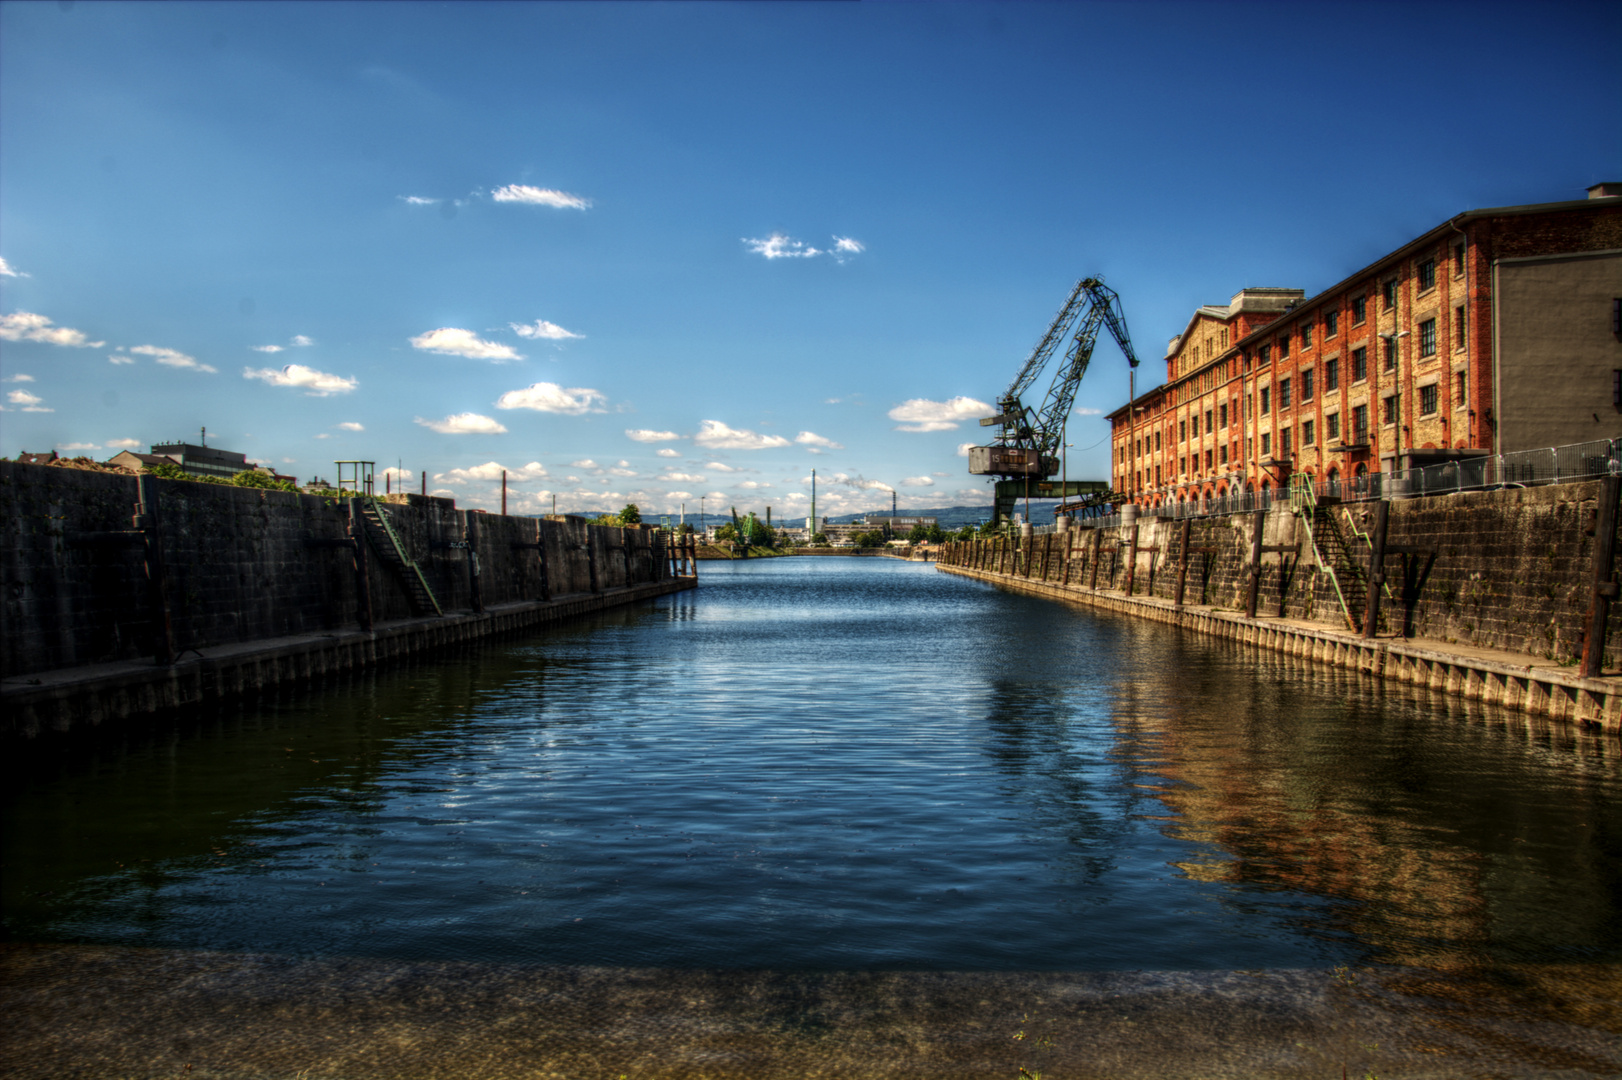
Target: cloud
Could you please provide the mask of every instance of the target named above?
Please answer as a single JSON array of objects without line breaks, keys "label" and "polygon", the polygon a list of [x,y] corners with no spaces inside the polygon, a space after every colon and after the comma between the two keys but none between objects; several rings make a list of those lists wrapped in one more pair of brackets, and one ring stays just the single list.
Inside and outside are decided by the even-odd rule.
[{"label": "cloud", "polygon": [[18,383],[29,382],[34,382],[36,378],[32,375],[23,373],[19,373],[0,380],[4,382],[14,382]]},{"label": "cloud", "polygon": [[768,488],[772,486],[770,483],[751,480],[745,480],[735,485],[735,488],[740,489],[752,490],[755,489]]},{"label": "cloud", "polygon": [[358,422],[341,422],[335,426],[342,430],[356,432],[360,432],[365,430],[363,425]]},{"label": "cloud", "polygon": [[80,347],[99,347],[106,345],[104,341],[91,342],[83,332],[70,328],[53,326],[52,320],[44,316],[26,312],[16,312],[10,315],[0,316],[0,340],[19,341],[32,341],[61,346]]},{"label": "cloud", "polygon": [[521,360],[523,356],[507,345],[483,340],[471,331],[459,328],[442,327],[410,339],[410,343],[417,349],[444,355],[451,355],[501,362]]},{"label": "cloud", "polygon": [[497,434],[504,433],[508,430],[492,418],[470,412],[449,415],[442,420],[429,420],[418,417],[415,422],[436,432],[443,434]]},{"label": "cloud", "polygon": [[458,468],[433,476],[436,482],[461,485],[477,482],[500,482],[505,468],[509,484],[547,478],[549,474],[541,463],[533,461],[520,468],[509,468],[495,461],[490,461],[483,464],[465,469]]},{"label": "cloud", "polygon": [[906,432],[930,432],[956,429],[961,421],[990,415],[995,411],[992,406],[965,396],[958,396],[941,403],[927,399],[910,399],[888,411],[888,418],[901,422],[895,430]]},{"label": "cloud", "polygon": [[297,347],[308,347],[313,346],[314,342],[311,338],[305,335],[300,334],[292,337],[290,341],[291,345]]},{"label": "cloud", "polygon": [[526,409],[543,412],[572,415],[605,411],[606,396],[597,390],[585,388],[564,388],[552,382],[538,382],[526,388],[506,392],[495,402],[498,409]]},{"label": "cloud", "polygon": [[762,239],[743,238],[742,242],[746,244],[750,252],[762,255],[767,259],[813,257],[822,254],[820,250],[793,239],[782,233],[774,232],[769,237]]},{"label": "cloud", "polygon": [[137,354],[152,356],[158,364],[178,368],[195,370],[206,373],[217,373],[217,369],[209,365],[198,362],[195,358],[171,348],[148,345],[131,347],[129,352]]},{"label": "cloud", "polygon": [[133,365],[136,361],[131,357],[127,355],[119,353],[109,354],[107,358],[109,362],[115,365]]},{"label": "cloud", "polygon": [[273,354],[284,351],[284,346],[273,345],[254,346],[250,348],[254,351]]},{"label": "cloud", "polygon": [[602,468],[593,460],[588,458],[571,462],[569,467],[587,470],[599,470]]},{"label": "cloud", "polygon": [[635,477],[637,474],[635,470],[627,467],[627,463],[622,461],[618,465],[607,470],[608,474],[613,476],[626,478],[631,477]]},{"label": "cloud", "polygon": [[699,433],[692,439],[698,445],[714,449],[730,449],[755,450],[790,446],[789,440],[779,436],[758,434],[747,430],[733,429],[721,422],[713,420],[702,420]]},{"label": "cloud", "polygon": [[943,471],[937,471],[930,474],[934,477],[939,478],[946,478],[954,475],[955,474]]},{"label": "cloud", "polygon": [[43,398],[23,390],[13,390],[8,393],[7,400],[14,405],[22,406],[21,411],[26,412],[54,412],[54,409],[42,405]]},{"label": "cloud", "polygon": [[832,440],[809,431],[801,431],[793,441],[798,444],[833,449],[844,449],[843,445]]},{"label": "cloud", "polygon": [[851,238],[835,236],[834,251],[852,254],[858,254],[865,251],[865,245]]},{"label": "cloud", "polygon": [[[625,433],[627,437],[638,442],[647,443],[678,440],[681,436],[672,431],[660,431],[649,429],[626,429]],[[671,451],[665,456],[675,456],[677,452]],[[665,450],[661,450],[660,454],[666,454]]]},{"label": "cloud", "polygon": [[[843,473],[836,473],[831,475],[819,477],[824,483],[843,486],[858,490],[895,491],[891,486],[880,481],[865,479],[859,475],[853,476]],[[801,483],[807,486],[812,482],[809,474],[802,478]]]},{"label": "cloud", "polygon": [[704,467],[711,470],[724,473],[738,472],[742,470],[724,463],[716,461],[707,462]]},{"label": "cloud", "polygon": [[75,443],[57,444],[54,448],[60,451],[66,451],[70,452],[99,449],[99,444],[91,443],[73,442]]},{"label": "cloud", "polygon": [[681,456],[679,451],[671,448],[662,448],[655,452],[659,456],[669,458],[677,458]]},{"label": "cloud", "polygon": [[687,483],[705,483],[707,478],[702,475],[671,471],[662,475],[658,478],[665,481]]},{"label": "cloud", "polygon": [[291,364],[278,371],[269,368],[263,369],[244,368],[243,378],[261,380],[272,386],[304,388],[309,396],[325,397],[337,393],[347,393],[358,388],[358,379],[321,372],[304,365]]},{"label": "cloud", "polygon": [[441,199],[411,195],[413,196],[399,196],[400,199],[410,205],[433,205],[439,203]]},{"label": "cloud", "polygon": [[935,482],[931,477],[925,476],[903,478],[900,482],[900,486],[909,487],[930,487],[934,486]]},{"label": "cloud", "polygon": [[11,277],[31,277],[31,275],[17,270],[13,267],[2,257],[0,257],[0,276]]},{"label": "cloud", "polygon": [[568,208],[584,210],[591,206],[591,201],[571,194],[551,189],[546,189],[525,185],[507,185],[492,191],[492,199],[497,202],[512,202],[524,204],[549,206],[555,208]]},{"label": "cloud", "polygon": [[572,332],[546,320],[538,319],[533,325],[509,323],[514,332],[523,338],[530,339],[563,340],[584,338],[584,335]]},{"label": "cloud", "polygon": [[956,450],[956,456],[967,457],[970,449],[980,444],[972,442],[965,442],[959,444]]},{"label": "cloud", "polygon": [[132,438],[122,438],[108,441],[105,445],[110,448],[132,449],[143,444],[139,441]]}]

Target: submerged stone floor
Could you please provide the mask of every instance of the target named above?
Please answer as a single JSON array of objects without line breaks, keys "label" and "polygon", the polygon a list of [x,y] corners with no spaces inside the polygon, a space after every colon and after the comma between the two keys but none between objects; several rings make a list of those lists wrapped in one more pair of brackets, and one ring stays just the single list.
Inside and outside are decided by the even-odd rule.
[{"label": "submerged stone floor", "polygon": [[229,1078],[401,1077],[538,1078],[1016,1078],[1021,1067],[1050,1080],[1089,1078],[1322,1078],[1599,1077],[1622,1074],[1622,973],[1608,965],[1541,965],[1474,975],[1405,969],[1107,973],[773,972],[610,968],[549,968],[12,943],[0,948],[0,1073],[8,1077]]}]

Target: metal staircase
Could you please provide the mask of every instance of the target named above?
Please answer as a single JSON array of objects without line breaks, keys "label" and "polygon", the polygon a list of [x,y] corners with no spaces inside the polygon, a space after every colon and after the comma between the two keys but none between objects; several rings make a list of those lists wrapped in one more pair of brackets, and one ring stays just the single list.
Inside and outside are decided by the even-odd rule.
[{"label": "metal staircase", "polygon": [[1328,573],[1343,615],[1350,629],[1358,633],[1362,629],[1366,600],[1367,579],[1365,571],[1346,542],[1336,522],[1330,506],[1319,505],[1309,477],[1298,475],[1291,478],[1290,497],[1292,509],[1305,523],[1319,563]]},{"label": "metal staircase", "polygon": [[427,582],[419,566],[412,560],[399,536],[392,527],[388,514],[374,496],[359,499],[363,518],[367,524],[368,539],[374,539],[380,533],[386,542],[375,542],[372,546],[384,563],[388,565],[400,579],[405,588],[413,612],[418,615],[443,615],[442,608]]}]

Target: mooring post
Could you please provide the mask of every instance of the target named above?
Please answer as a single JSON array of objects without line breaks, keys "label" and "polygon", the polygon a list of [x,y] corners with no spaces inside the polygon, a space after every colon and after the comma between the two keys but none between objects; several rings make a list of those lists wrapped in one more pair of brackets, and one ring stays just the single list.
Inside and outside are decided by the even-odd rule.
[{"label": "mooring post", "polygon": [[479,530],[478,525],[479,514],[472,510],[463,511],[464,517],[464,537],[466,545],[466,561],[469,578],[470,596],[474,613],[482,614],[484,610],[482,594],[480,565],[478,555]]},{"label": "mooring post", "polygon": [[1091,553],[1089,557],[1091,564],[1091,571],[1089,588],[1096,593],[1103,534],[1103,529],[1095,526]]},{"label": "mooring post", "polygon": [[1191,529],[1191,518],[1184,518],[1180,532],[1179,547],[1179,563],[1174,602],[1176,607],[1181,608],[1184,604],[1187,571]]},{"label": "mooring post", "polygon": [[144,544],[145,565],[148,581],[148,607],[153,636],[152,650],[155,663],[161,665],[173,664],[176,656],[170,607],[168,600],[168,584],[161,537],[157,477],[143,474],[138,477],[138,501],[134,526],[141,531]]},{"label": "mooring post", "polygon": [[596,553],[596,546],[593,535],[595,530],[592,526],[582,524],[585,535],[585,548],[587,559],[590,591],[594,594],[601,593]]},{"label": "mooring post", "polygon": [[368,548],[363,517],[358,497],[348,498],[349,521],[348,525],[356,592],[356,620],[362,632],[372,632],[374,620],[368,569]]},{"label": "mooring post", "polygon": [[1135,519],[1131,526],[1128,561],[1125,589],[1127,596],[1132,597],[1134,590],[1139,541],[1139,524]]},{"label": "mooring post", "polygon": [[1267,510],[1263,508],[1254,512],[1255,515],[1249,563],[1249,575],[1246,608],[1246,617],[1252,619],[1256,618],[1261,574],[1261,562],[1262,544]]},{"label": "mooring post", "polygon": [[1614,575],[1615,540],[1618,512],[1618,499],[1622,492],[1622,476],[1610,475],[1602,480],[1596,516],[1592,574],[1592,593],[1583,645],[1580,675],[1586,678],[1599,678],[1602,673],[1609,609],[1619,590]]},{"label": "mooring post", "polygon": [[538,562],[540,589],[540,597],[542,601],[550,601],[551,597],[547,557],[544,542],[544,533],[543,522],[537,518],[535,525],[535,540]]},{"label": "mooring post", "polygon": [[1365,640],[1375,638],[1378,624],[1380,598],[1385,580],[1384,563],[1389,517],[1389,502],[1382,499],[1375,504],[1375,517],[1371,538],[1371,551],[1368,572],[1368,587],[1362,636]]}]

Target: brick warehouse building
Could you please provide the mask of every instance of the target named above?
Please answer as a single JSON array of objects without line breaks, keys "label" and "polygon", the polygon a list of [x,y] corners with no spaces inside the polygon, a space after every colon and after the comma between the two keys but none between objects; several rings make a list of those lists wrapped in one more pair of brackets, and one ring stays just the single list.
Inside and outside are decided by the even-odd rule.
[{"label": "brick warehouse building", "polygon": [[1309,299],[1301,289],[1245,288],[1227,305],[1201,306],[1167,349],[1167,382],[1108,415],[1112,428],[1112,486],[1146,507],[1277,487],[1299,472],[1324,481],[1454,459],[1622,436],[1622,184],[1600,184],[1584,200],[1464,212]]}]

